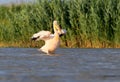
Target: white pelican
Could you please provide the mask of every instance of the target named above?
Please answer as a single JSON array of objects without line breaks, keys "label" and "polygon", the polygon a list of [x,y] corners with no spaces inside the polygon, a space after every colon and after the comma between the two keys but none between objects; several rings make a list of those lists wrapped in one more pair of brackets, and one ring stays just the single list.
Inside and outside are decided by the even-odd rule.
[{"label": "white pelican", "polygon": [[52,33],[49,31],[43,31],[45,30],[40,31],[37,33],[33,34],[32,39],[33,40],[38,40],[36,41],[40,40],[44,40],[45,41],[45,45],[40,48],[39,50],[45,53],[49,54],[54,52],[59,45],[60,43],[60,36],[64,35],[65,33],[66,35],[66,30],[65,29],[61,29],[61,28],[57,22],[58,21],[53,21],[53,24],[54,34],[50,34]]}]

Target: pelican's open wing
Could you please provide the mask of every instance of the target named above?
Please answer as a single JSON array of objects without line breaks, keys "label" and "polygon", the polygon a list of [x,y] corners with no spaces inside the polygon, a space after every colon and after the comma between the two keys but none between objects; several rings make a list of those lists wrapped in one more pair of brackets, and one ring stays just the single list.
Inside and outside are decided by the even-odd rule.
[{"label": "pelican's open wing", "polygon": [[53,37],[54,37],[53,34],[52,35],[50,31],[46,31],[42,30],[44,31],[40,31],[37,33],[33,34],[32,39],[33,40],[38,40],[36,41],[40,40],[44,40],[44,41],[49,39]]}]

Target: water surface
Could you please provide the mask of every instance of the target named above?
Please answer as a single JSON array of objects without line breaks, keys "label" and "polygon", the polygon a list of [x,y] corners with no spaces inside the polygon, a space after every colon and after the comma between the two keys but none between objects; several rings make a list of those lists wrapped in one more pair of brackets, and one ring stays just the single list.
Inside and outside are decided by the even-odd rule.
[{"label": "water surface", "polygon": [[0,82],[120,82],[120,49],[91,49],[67,48],[61,48],[57,50],[55,55],[51,56],[49,56],[43,53],[38,51],[37,48],[0,48]]}]

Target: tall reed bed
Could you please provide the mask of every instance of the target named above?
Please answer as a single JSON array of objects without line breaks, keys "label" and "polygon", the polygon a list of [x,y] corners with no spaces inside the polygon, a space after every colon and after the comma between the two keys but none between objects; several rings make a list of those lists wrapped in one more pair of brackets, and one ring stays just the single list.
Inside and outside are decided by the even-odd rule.
[{"label": "tall reed bed", "polygon": [[4,6],[0,6],[0,46],[6,46],[29,47],[36,47],[40,46],[44,43],[42,42],[31,42],[30,38],[32,34],[41,30],[48,30],[53,31],[52,28],[52,24],[53,20],[58,20],[62,27],[68,30],[66,35],[62,37],[62,42],[61,46],[66,47],[93,47],[97,48],[108,47],[120,47],[120,0],[37,0],[37,2],[35,3],[24,4],[16,5]]}]

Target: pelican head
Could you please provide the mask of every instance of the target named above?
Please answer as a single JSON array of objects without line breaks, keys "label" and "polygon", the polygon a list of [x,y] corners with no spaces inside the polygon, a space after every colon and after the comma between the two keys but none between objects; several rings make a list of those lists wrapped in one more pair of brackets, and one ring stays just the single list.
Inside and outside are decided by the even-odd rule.
[{"label": "pelican head", "polygon": [[64,35],[65,33],[66,35],[66,30],[64,29],[62,29],[61,24],[60,26],[56,20],[54,21],[53,22],[53,26],[54,32],[57,32],[58,33],[60,37]]}]

